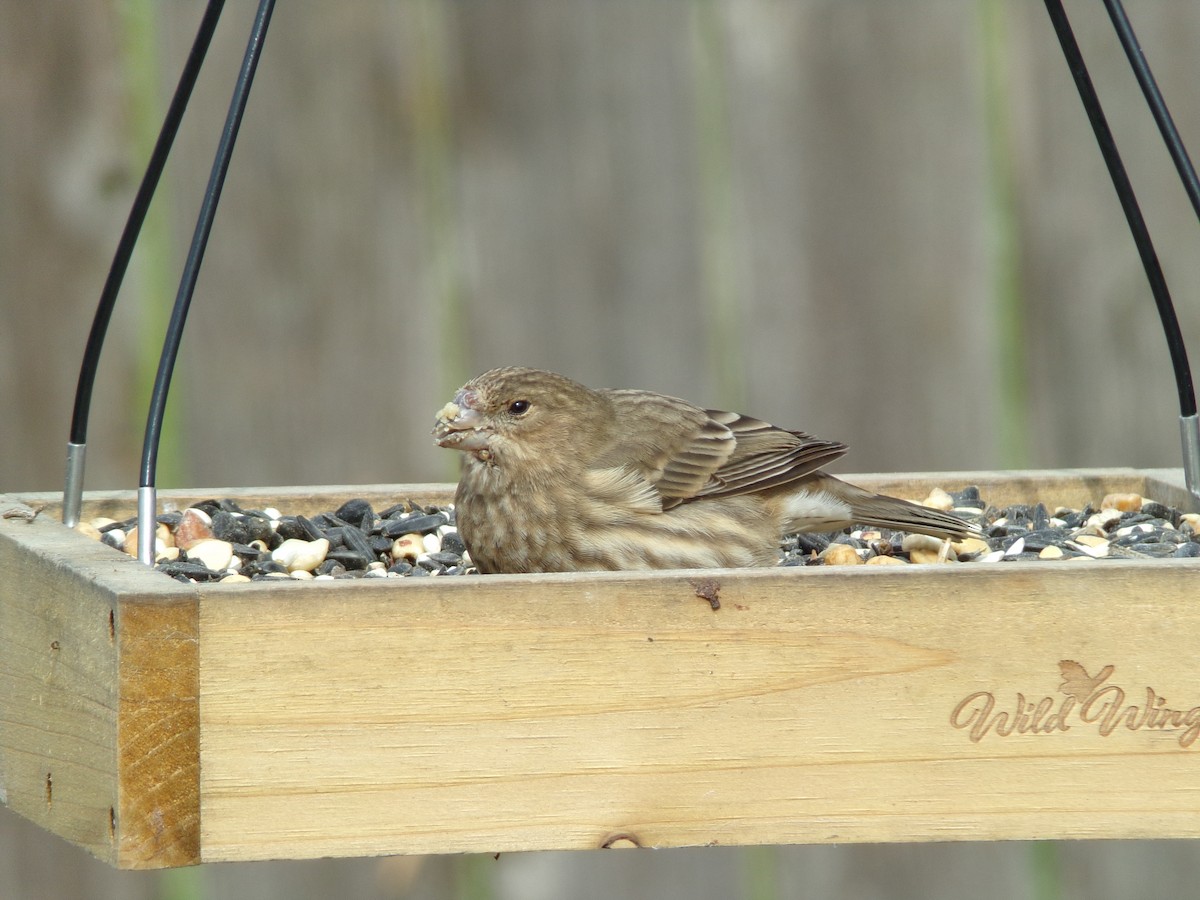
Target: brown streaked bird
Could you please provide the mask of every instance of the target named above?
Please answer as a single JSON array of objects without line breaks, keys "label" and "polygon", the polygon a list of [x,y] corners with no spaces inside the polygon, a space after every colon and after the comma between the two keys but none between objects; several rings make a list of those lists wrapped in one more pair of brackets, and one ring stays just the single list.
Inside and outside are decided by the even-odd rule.
[{"label": "brown streaked bird", "polygon": [[703,409],[678,398],[640,390],[594,390],[558,374],[527,367],[493,369],[469,381],[439,413],[433,434],[438,445],[464,452],[463,470],[456,493],[457,529],[482,573],[505,573],[765,566],[777,563],[781,536],[798,531],[834,531],[856,523],[955,539],[973,532],[974,527],[952,515],[856,487],[820,470],[846,452],[847,447],[732,412]]}]

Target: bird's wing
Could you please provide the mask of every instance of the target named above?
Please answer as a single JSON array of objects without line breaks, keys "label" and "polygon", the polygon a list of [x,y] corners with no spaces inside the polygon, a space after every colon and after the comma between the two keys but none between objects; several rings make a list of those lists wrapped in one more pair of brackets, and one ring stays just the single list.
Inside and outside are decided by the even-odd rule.
[{"label": "bird's wing", "polygon": [[844,455],[848,447],[838,442],[819,439],[802,432],[784,430],[763,421],[739,414],[716,410],[706,410],[709,422],[727,428],[736,443],[733,452],[711,475],[710,480],[693,496],[700,497],[728,496],[759,491],[787,484],[808,476],[830,462]]},{"label": "bird's wing", "polygon": [[611,437],[589,463],[589,468],[602,469],[617,466],[638,472],[662,497],[664,506],[673,506],[694,496],[711,482],[712,476],[733,454],[736,448],[736,439],[728,427],[711,419],[705,411],[683,400],[651,392],[630,390],[604,391],[612,403],[616,426]]},{"label": "bird's wing", "polygon": [[801,432],[787,431],[748,416],[717,410],[705,410],[678,399],[641,391],[607,391],[614,403],[622,434],[593,464],[599,466],[621,465],[638,470],[662,496],[665,510],[692,499],[743,494],[782,485],[802,478],[844,454],[847,448],[838,442],[819,440]]},{"label": "bird's wing", "polygon": [[715,476],[737,452],[737,439],[726,425],[706,417],[691,433],[684,436],[657,461],[651,481],[663,497],[663,508],[668,508],[710,490],[716,483]]}]

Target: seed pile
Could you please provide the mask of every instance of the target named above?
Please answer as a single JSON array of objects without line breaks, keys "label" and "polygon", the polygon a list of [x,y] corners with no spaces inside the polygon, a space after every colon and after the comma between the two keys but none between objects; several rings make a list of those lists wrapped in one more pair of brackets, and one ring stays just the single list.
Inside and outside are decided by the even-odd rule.
[{"label": "seed pile", "polygon": [[1069,560],[1179,558],[1200,557],[1200,514],[1186,513],[1132,493],[1108,494],[1097,507],[1048,509],[1044,503],[997,508],[986,503],[974,485],[952,494],[935,488],[922,504],[951,512],[980,527],[982,535],[951,542],[923,535],[859,529],[832,534],[799,534],[784,539],[782,566],[972,562],[993,563],[1017,560]]},{"label": "seed pile", "polygon": [[[180,580],[198,582],[240,582],[270,578],[317,579],[446,575],[460,575],[473,570],[466,548],[454,527],[454,508],[401,503],[377,513],[365,499],[351,499],[333,511],[310,516],[282,514],[277,508],[247,509],[230,499],[204,501],[184,510],[164,513],[157,517],[155,568]],[[109,545],[136,557],[138,547],[136,517],[122,521],[97,519],[77,527]]]},{"label": "seed pile", "polygon": [[[335,510],[311,516],[286,515],[274,508],[246,509],[229,499],[204,501],[183,511],[165,512],[157,517],[156,569],[185,582],[239,582],[279,578],[324,580],[366,577],[420,577],[476,573],[456,526],[452,506],[422,506],[410,501],[376,512],[365,499],[350,499]],[[1043,503],[995,508],[984,502],[976,486],[951,494],[936,488],[922,503],[953,512],[981,527],[981,536],[954,542],[884,530],[851,529],[831,534],[801,534],[786,537],[781,544],[781,565],[897,565],[931,563],[995,563],[1016,560],[1063,560],[1200,558],[1200,514],[1186,513],[1134,494],[1110,494],[1097,507],[1048,509]],[[133,556],[137,553],[136,520],[94,519],[77,529]]]}]

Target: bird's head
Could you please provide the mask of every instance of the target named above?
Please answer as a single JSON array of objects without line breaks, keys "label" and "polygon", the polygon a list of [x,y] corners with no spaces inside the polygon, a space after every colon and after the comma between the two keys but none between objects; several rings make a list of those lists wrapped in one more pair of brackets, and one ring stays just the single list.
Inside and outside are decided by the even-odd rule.
[{"label": "bird's head", "polygon": [[440,446],[465,452],[494,465],[499,460],[553,460],[564,454],[570,459],[585,433],[603,421],[609,404],[601,394],[562,376],[542,370],[512,367],[491,370],[468,381],[439,412],[433,431],[435,442]]}]

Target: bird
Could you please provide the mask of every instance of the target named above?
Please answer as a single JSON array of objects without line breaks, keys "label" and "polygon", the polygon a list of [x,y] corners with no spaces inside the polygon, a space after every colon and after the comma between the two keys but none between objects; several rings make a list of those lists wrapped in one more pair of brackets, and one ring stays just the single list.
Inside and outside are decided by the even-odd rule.
[{"label": "bird", "polygon": [[782,428],[739,413],[703,408],[678,398],[644,390],[593,389],[557,373],[526,367],[503,367],[484,372],[464,384],[437,414],[432,434],[437,445],[463,453],[461,476],[455,494],[456,525],[473,563],[482,574],[750,567],[778,564],[782,536],[802,531],[832,532],[857,524],[959,540],[979,529],[954,515],[860,488],[821,470],[847,452],[847,445]]}]

